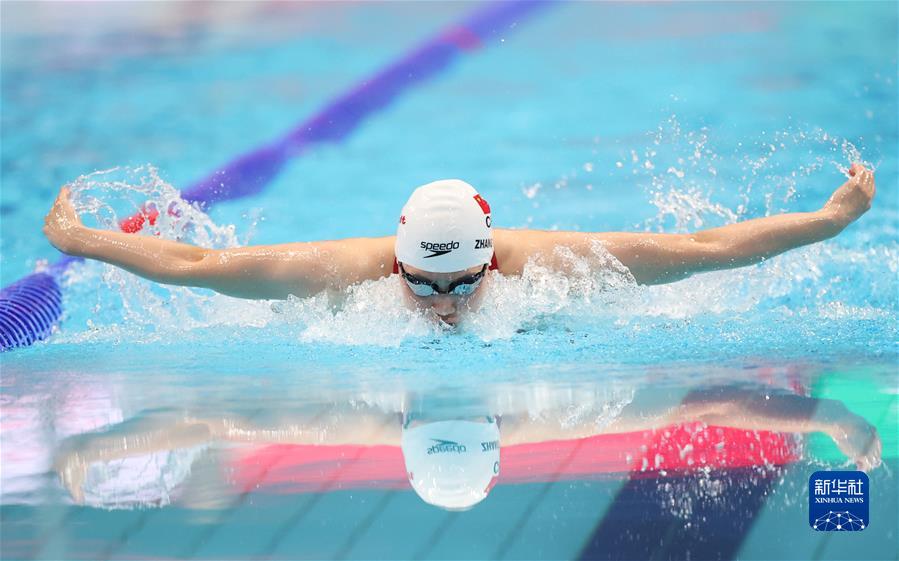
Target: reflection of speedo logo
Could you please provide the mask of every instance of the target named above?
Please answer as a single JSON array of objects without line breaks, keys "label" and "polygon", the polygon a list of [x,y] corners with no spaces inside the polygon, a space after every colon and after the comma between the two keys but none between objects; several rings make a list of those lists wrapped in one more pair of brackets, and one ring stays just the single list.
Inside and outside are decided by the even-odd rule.
[{"label": "reflection of speedo logo", "polygon": [[432,252],[430,255],[427,255],[423,258],[429,258],[447,254],[456,249],[459,249],[460,245],[459,241],[454,241],[443,243],[425,242],[424,240],[420,245],[421,249]]},{"label": "reflection of speedo logo", "polygon": [[465,453],[466,449],[465,445],[452,441],[432,438],[432,440],[437,443],[427,449],[427,455],[445,453]]}]

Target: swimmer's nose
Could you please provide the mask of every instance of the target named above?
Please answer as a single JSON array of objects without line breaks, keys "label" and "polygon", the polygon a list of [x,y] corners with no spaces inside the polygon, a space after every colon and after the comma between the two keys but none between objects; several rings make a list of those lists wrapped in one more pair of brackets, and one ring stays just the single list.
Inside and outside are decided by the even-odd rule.
[{"label": "swimmer's nose", "polygon": [[433,310],[437,315],[444,316],[449,316],[455,314],[457,307],[456,297],[448,295],[437,295],[432,297],[431,305]]}]

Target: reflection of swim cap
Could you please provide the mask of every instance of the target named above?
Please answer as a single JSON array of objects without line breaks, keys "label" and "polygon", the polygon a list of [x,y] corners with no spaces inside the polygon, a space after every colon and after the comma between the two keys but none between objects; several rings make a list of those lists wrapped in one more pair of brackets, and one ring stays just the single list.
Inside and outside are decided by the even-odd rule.
[{"label": "reflection of swim cap", "polygon": [[472,186],[461,180],[450,179],[432,182],[416,189],[403,208],[399,222],[395,250],[397,260],[425,271],[439,273],[460,271],[490,262],[493,255],[493,246],[490,207]]},{"label": "reflection of swim cap", "polygon": [[486,422],[462,421],[443,421],[430,423],[404,430],[402,437],[402,446],[408,478],[415,492],[427,503],[450,510],[467,510],[485,498],[498,477],[500,465],[499,430],[494,418],[488,417]]}]

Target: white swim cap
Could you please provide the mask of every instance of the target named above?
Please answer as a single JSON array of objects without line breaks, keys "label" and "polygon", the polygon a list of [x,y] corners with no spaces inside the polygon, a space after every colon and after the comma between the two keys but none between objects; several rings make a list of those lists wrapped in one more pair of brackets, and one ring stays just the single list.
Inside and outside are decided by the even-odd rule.
[{"label": "white swim cap", "polygon": [[396,239],[395,254],[398,262],[411,265],[424,271],[440,273],[461,271],[475,266],[490,263],[493,256],[493,242],[490,207],[471,185],[461,180],[449,179],[437,181],[418,187],[402,209]]},{"label": "white swim cap", "polygon": [[464,421],[444,421],[429,423],[403,430],[402,447],[408,477],[415,492],[427,503],[450,510],[467,510],[485,498],[498,478],[500,466],[500,433],[495,419],[489,416],[486,422]]}]

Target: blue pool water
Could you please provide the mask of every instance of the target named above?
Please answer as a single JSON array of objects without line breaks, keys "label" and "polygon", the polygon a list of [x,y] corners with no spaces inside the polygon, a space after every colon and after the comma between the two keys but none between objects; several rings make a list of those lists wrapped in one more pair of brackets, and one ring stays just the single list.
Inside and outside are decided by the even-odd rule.
[{"label": "blue pool water", "polygon": [[[186,207],[174,225],[183,240],[219,247],[392,234],[399,209],[414,186],[440,177],[461,177],[490,200],[496,226],[513,228],[688,231],[771,214],[819,209],[856,159],[875,168],[878,192],[872,210],[838,237],[746,269],[705,274],[670,285],[640,288],[607,271],[567,279],[532,268],[523,277],[497,279],[483,309],[456,330],[447,330],[398,305],[397,277],[357,286],[336,309],[325,297],[279,303],[240,301],[204,291],[160,287],[98,263],[74,264],[64,279],[64,318],[49,340],[2,355],[2,558],[149,557],[408,558],[894,558],[897,546],[897,335],[899,244],[896,5],[874,2],[813,4],[560,4],[544,10],[372,116],[344,142],[315,148],[294,159],[260,195],[215,205],[208,213]],[[235,156],[276,138],[346,90],[472,10],[470,4],[241,4],[207,12],[199,5],[76,5],[5,3],[2,40],[2,190],[0,194],[0,278],[4,286],[58,258],[38,229],[60,184],[72,184],[85,221],[110,226],[149,199],[164,207],[180,203],[178,192]],[[725,438],[722,465],[686,452],[647,454],[638,442],[589,441],[583,449],[598,450],[594,469],[572,472],[580,456],[550,445],[530,449],[531,468],[506,448],[500,482],[483,503],[462,514],[430,507],[418,499],[389,451],[392,417],[415,409],[446,418],[488,414],[566,429],[583,425],[601,433],[630,411],[645,419],[713,389],[737,386],[746,405],[790,395],[798,401],[761,423],[780,445],[750,434],[768,461]],[[884,465],[871,471],[872,526],[854,539],[814,532],[807,526],[807,478],[815,471],[845,465],[845,457],[825,434],[797,437],[802,418],[847,427],[853,445],[877,427]],[[92,462],[83,485],[60,478],[73,447],[107,446],[93,430],[139,441],[133,457],[114,452]],[[247,423],[258,433],[251,443],[178,432],[188,418]],[[278,429],[308,425],[317,446],[271,457]],[[326,475],[308,476],[301,460],[335,447],[365,444],[316,461]],[[365,426],[375,417],[379,428],[341,441],[339,427]],[[864,420],[831,414],[823,399],[837,400]],[[739,408],[727,421],[741,429],[753,413]],[[560,439],[523,423],[544,443]],[[658,421],[659,438],[675,440]]]}]

